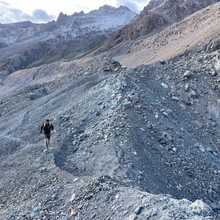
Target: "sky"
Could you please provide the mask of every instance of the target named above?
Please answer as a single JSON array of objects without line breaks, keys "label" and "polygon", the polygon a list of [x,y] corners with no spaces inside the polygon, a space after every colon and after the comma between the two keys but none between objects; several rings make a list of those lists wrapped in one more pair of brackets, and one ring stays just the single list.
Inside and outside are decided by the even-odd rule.
[{"label": "sky", "polygon": [[0,23],[11,23],[28,20],[34,23],[44,23],[52,20],[56,20],[60,12],[63,12],[64,14],[71,15],[75,13],[75,12],[79,12],[84,11],[85,14],[100,7],[104,5],[110,5],[114,7],[119,7],[120,5],[127,6],[131,10],[138,13],[148,4],[149,0],[0,0]]}]

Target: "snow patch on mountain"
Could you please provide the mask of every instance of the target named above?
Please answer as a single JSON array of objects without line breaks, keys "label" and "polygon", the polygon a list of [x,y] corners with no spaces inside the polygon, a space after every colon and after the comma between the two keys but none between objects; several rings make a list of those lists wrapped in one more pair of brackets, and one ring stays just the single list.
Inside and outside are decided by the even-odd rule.
[{"label": "snow patch on mountain", "polygon": [[[46,33],[47,36],[52,36],[54,38],[58,37],[64,40],[63,38],[72,39],[83,36],[90,33],[97,32],[101,32],[112,31],[130,22],[136,15],[136,13],[131,11],[126,7],[122,6],[118,8],[111,7],[111,6],[106,5],[96,10],[94,10],[89,13],[85,14],[84,12],[76,13],[70,16],[60,13],[57,21],[53,21],[46,24],[34,24],[30,22],[21,22],[12,24],[4,25],[0,24],[0,48],[2,48],[14,44],[19,43],[28,39],[38,36],[42,36],[42,33]],[[45,40],[49,39],[46,36]]]}]

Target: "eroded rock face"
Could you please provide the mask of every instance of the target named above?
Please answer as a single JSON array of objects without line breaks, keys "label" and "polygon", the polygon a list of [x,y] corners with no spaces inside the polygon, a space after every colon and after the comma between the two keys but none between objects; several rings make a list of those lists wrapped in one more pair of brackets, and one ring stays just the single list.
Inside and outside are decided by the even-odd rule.
[{"label": "eroded rock face", "polygon": [[142,14],[146,14],[150,12],[154,12],[158,14],[160,14],[164,16],[168,19],[168,21],[176,22],[195,12],[204,8],[210,5],[219,2],[216,0],[212,0],[198,1],[190,0],[184,1],[176,0],[178,1],[171,0],[165,1],[167,0],[151,0],[147,6],[143,10]]},{"label": "eroded rock face", "polygon": [[[212,52],[218,50],[220,50],[220,38],[218,37],[212,40],[211,41],[211,42],[206,45],[205,50],[208,52]],[[220,59],[220,56],[217,58]]]},{"label": "eroded rock face", "polygon": [[141,16],[133,22],[130,24],[126,25],[126,27],[119,30],[112,43],[115,41],[118,43],[124,40],[133,40],[145,35],[151,34],[152,33],[156,33],[154,32],[160,30],[164,27],[168,25],[168,24],[167,20],[163,18],[164,17],[159,15],[152,13],[147,16]]}]

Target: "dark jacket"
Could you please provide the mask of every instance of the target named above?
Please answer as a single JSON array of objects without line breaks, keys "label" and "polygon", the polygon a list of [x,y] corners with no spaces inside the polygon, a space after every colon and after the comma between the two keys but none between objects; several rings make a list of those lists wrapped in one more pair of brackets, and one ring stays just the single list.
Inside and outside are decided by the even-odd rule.
[{"label": "dark jacket", "polygon": [[42,131],[46,134],[50,134],[50,131],[54,129],[53,125],[49,123],[48,124],[44,124],[41,126],[41,130],[40,133],[42,133]]}]

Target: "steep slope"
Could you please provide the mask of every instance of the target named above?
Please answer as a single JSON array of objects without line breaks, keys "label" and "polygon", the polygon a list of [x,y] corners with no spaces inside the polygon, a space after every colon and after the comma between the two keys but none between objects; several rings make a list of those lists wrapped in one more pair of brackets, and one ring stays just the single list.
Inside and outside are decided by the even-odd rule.
[{"label": "steep slope", "polygon": [[[165,219],[216,219],[219,211],[219,182],[220,174],[218,136],[219,119],[218,98],[218,75],[209,73],[215,71],[217,52],[204,53],[171,61],[167,64],[156,63],[150,66],[140,66],[134,69],[122,70],[120,64],[103,56],[87,60],[55,63],[13,73],[7,77],[4,84],[0,89],[0,133],[1,137],[0,150],[1,175],[0,190],[2,203],[0,215],[2,219],[72,218],[77,219]],[[49,151],[44,151],[43,137],[38,134],[43,118],[50,118],[55,127]]]},{"label": "steep slope", "polygon": [[216,50],[220,48],[219,38],[220,26],[218,25],[220,21],[220,3],[217,3],[200,11],[188,17],[182,21],[172,25],[154,36],[148,37],[138,41],[131,41],[122,43],[115,47],[112,51],[112,56],[122,64],[128,67],[134,67],[138,65],[156,62],[157,61],[168,60],[176,56],[181,55],[188,53],[192,50],[198,51],[205,50]]},{"label": "steep slope", "polygon": [[184,1],[176,0],[178,1],[171,0],[167,0],[159,1],[151,0],[141,13],[140,15],[142,16],[146,15],[150,12],[152,12],[161,15],[170,23],[174,23],[181,20],[197,11],[198,11],[208,6],[218,2],[217,0],[206,0],[202,1],[188,0]]},{"label": "steep slope", "polygon": [[218,0],[211,0],[199,1],[189,0],[185,1],[177,0],[166,0],[160,1],[156,0],[152,0],[144,9],[137,18],[127,25],[118,31],[118,33],[113,36],[109,42],[109,46],[113,46],[123,41],[129,40],[133,40],[147,35],[149,36],[154,34],[162,30],[168,26],[183,19],[188,16],[195,12],[200,10],[212,4],[219,2]]},{"label": "steep slope", "polygon": [[56,21],[50,22],[46,24],[33,24],[30,22],[23,22],[12,24],[1,24],[0,27],[0,55],[1,66],[0,64],[1,75],[5,75],[14,71],[32,66],[35,66],[44,63],[46,59],[48,63],[57,60],[75,57],[83,54],[99,46],[102,42],[106,38],[124,24],[127,24],[136,14],[125,7],[114,8],[106,5],[97,10],[93,11],[87,14],[82,13],[76,13],[70,16],[65,15],[61,13]]}]

